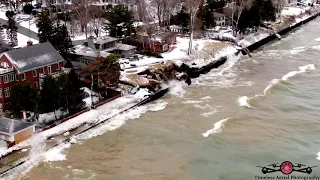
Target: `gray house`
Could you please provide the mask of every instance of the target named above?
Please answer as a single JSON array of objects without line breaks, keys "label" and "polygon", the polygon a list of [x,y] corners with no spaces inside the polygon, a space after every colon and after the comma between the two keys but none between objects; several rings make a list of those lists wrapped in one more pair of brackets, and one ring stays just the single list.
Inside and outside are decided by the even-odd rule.
[{"label": "gray house", "polygon": [[86,41],[81,45],[75,47],[75,54],[73,54],[77,57],[72,62],[72,64],[76,67],[74,68],[82,69],[88,64],[92,62],[95,58],[99,56],[106,57],[110,55],[111,54],[117,54],[121,56],[123,58],[128,58],[134,56],[135,54],[136,47],[130,45],[119,43],[117,38],[109,37],[107,36],[95,38],[92,36],[90,36],[87,41]]}]

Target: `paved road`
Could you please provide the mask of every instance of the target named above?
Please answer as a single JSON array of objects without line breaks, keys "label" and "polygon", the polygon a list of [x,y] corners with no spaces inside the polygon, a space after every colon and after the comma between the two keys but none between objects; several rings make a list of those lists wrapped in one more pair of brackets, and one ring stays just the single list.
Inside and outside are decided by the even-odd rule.
[{"label": "paved road", "polygon": [[[29,37],[29,29],[19,25],[18,23],[17,25],[18,29],[18,33],[22,34]],[[30,30],[30,38],[34,39],[38,41],[38,34],[35,32]],[[4,25],[8,24],[7,23],[7,20],[0,18],[0,23]]]},{"label": "paved road", "polygon": [[[19,25],[18,23],[17,25],[18,29],[18,33],[22,34],[29,37],[29,29]],[[38,37],[38,33],[31,30],[30,31],[30,38],[34,39],[38,41],[39,40]],[[76,40],[74,41],[71,42],[75,45],[79,45],[84,43],[83,42],[86,40]],[[0,18],[0,24],[6,25],[7,24],[7,20]]]}]

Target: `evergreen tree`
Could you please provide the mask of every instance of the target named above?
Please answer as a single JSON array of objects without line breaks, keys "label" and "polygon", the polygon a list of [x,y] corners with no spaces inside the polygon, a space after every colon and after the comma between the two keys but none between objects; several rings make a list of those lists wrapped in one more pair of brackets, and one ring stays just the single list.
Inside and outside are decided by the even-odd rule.
[{"label": "evergreen tree", "polygon": [[7,110],[8,110],[13,114],[18,117],[19,117],[20,111],[23,110],[35,112],[38,112],[38,91],[35,87],[28,83],[27,84],[15,83],[12,87],[10,93],[10,95],[7,101]]},{"label": "evergreen tree", "polygon": [[7,39],[9,39],[10,43],[8,43],[12,46],[16,46],[18,43],[17,34],[18,26],[17,28],[16,23],[13,15],[9,15],[8,17],[7,32]]},{"label": "evergreen tree", "polygon": [[209,4],[207,4],[204,6],[204,10],[202,19],[204,24],[204,28],[206,28],[207,29],[215,26],[215,23],[213,14],[213,10],[214,9],[210,8]]},{"label": "evergreen tree", "polygon": [[5,38],[4,29],[2,25],[0,23],[0,53],[2,53],[8,51],[12,49],[12,47],[7,44],[4,40]]},{"label": "evergreen tree", "polygon": [[273,4],[272,0],[265,0],[263,4],[263,8],[261,9],[262,13],[261,11],[261,16],[262,20],[271,21],[275,21],[276,19],[276,15],[277,11]]},{"label": "evergreen tree", "polygon": [[58,44],[53,42],[57,40],[57,39],[54,38],[54,29],[53,22],[50,18],[49,13],[48,11],[43,11],[38,17],[36,23],[36,25],[38,29],[38,33],[39,43],[43,43],[48,41],[52,44]]},{"label": "evergreen tree", "polygon": [[85,91],[81,90],[82,84],[79,78],[74,69],[72,69],[68,74],[68,81],[70,82],[70,86],[68,88],[69,93],[68,98],[69,98],[68,107],[69,113],[73,113],[71,114],[78,112],[84,108],[85,104],[83,101],[84,96],[84,92]]},{"label": "evergreen tree", "polygon": [[66,26],[67,25],[63,24],[57,23],[55,27],[54,28],[54,32],[53,36],[55,40],[54,41],[52,40],[50,41],[52,44],[58,51],[61,55],[63,57],[66,59],[69,59],[69,55],[74,51],[74,47],[73,45]]},{"label": "evergreen tree", "polygon": [[135,30],[133,26],[133,13],[130,11],[129,11],[127,6],[123,5],[118,5],[113,8],[112,8],[110,12],[107,13],[107,17],[105,18],[109,21],[108,22],[105,27],[105,28],[109,33],[110,36],[113,37],[121,38],[130,36],[135,33]]},{"label": "evergreen tree", "polygon": [[[42,84],[42,88],[40,92],[40,104],[41,112],[44,113],[54,112],[59,109],[61,105],[61,100],[60,102],[61,97],[61,93],[60,88],[56,80],[52,76],[48,74],[44,79]],[[57,120],[56,116],[55,117]]]},{"label": "evergreen tree", "polygon": [[69,112],[69,114],[73,114],[78,112],[84,108],[85,107],[85,103],[83,101],[84,95],[84,91],[80,89],[82,88],[81,82],[78,76],[74,70],[72,70],[67,74],[63,74],[58,77],[58,83],[61,88],[61,98],[60,96],[61,105],[62,109]]},{"label": "evergreen tree", "polygon": [[179,13],[176,14],[178,15],[172,16],[171,23],[172,24],[178,25],[182,26],[185,32],[189,31],[188,30],[188,27],[190,19],[190,17],[185,7],[182,7],[182,8]]}]

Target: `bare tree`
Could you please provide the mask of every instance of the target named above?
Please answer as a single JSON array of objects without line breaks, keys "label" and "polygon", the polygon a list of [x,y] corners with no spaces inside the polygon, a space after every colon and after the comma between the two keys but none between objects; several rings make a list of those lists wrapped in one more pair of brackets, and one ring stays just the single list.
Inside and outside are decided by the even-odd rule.
[{"label": "bare tree", "polygon": [[277,9],[277,16],[281,18],[281,12],[283,9],[286,3],[286,1],[284,0],[273,0],[274,7]]},{"label": "bare tree", "polygon": [[200,5],[202,1],[203,0],[185,0],[184,5],[188,11],[190,16],[190,38],[189,43],[188,54],[189,56],[192,52],[192,46],[194,31],[195,25],[195,21],[198,10]]},{"label": "bare tree", "polygon": [[153,0],[152,3],[155,8],[156,6],[157,15],[158,19],[159,27],[162,27],[162,20],[164,12],[164,9],[166,1],[164,0]]},{"label": "bare tree", "polygon": [[81,27],[81,32],[85,32],[85,34],[87,39],[88,30],[87,25],[90,20],[89,9],[90,4],[90,0],[74,0],[72,4],[73,4],[74,8],[73,6],[75,17],[79,22]]},{"label": "bare tree", "polygon": [[100,8],[101,7],[95,6],[90,6],[89,13],[89,14],[91,25],[96,36],[98,37],[100,33],[100,31],[99,31],[102,25],[104,18],[103,19],[104,13]]},{"label": "bare tree", "polygon": [[[236,30],[238,27],[239,21],[243,11],[245,8],[249,8],[251,6],[252,2],[252,0],[233,0],[231,6],[232,4],[232,23],[233,31],[233,35],[236,36]],[[236,19],[234,19],[234,15],[236,12]]]}]

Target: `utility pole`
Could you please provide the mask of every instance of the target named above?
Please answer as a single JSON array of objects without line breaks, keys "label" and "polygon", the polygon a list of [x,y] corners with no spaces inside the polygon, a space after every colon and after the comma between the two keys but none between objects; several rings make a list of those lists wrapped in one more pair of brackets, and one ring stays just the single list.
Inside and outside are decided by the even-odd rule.
[{"label": "utility pole", "polygon": [[92,95],[93,90],[93,75],[91,70],[91,82],[92,80],[91,85],[91,109],[94,109],[93,94]]}]

